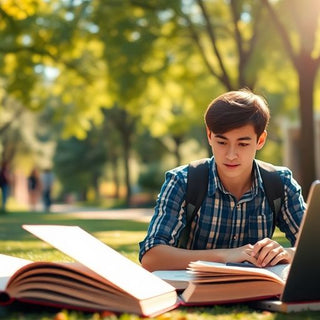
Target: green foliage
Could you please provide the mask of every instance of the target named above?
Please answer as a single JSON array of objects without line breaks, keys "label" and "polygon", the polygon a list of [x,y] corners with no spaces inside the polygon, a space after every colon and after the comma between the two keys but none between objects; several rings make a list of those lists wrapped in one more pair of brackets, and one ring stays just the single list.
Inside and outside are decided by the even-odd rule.
[{"label": "green foliage", "polygon": [[157,138],[152,137],[149,131],[149,130],[146,129],[141,132],[139,130],[139,133],[136,138],[134,144],[134,149],[136,152],[140,162],[144,164],[152,163],[156,161],[161,161],[165,153],[166,149],[162,142]]},{"label": "green foliage", "polygon": [[162,167],[160,162],[152,162],[154,163],[149,163],[141,173],[138,179],[138,183],[141,188],[146,191],[152,192],[156,192],[159,191],[164,181],[164,171]]},{"label": "green foliage", "polygon": [[54,160],[55,166],[54,170],[63,186],[63,193],[73,192],[77,192],[81,197],[85,197],[89,187],[96,187],[103,174],[103,170],[107,155],[108,150],[105,146],[104,140],[101,134],[96,130],[91,130],[86,139],[80,140],[73,138],[66,140],[59,140]]},{"label": "green foliage", "polygon": [[[168,152],[174,155],[176,165],[185,162],[182,150],[194,136],[204,148],[206,141],[199,133],[203,127],[203,114],[210,101],[223,91],[247,86],[264,95],[270,103],[272,122],[269,127],[269,137],[273,144],[260,153],[272,162],[282,163],[282,133],[280,129],[283,119],[299,121],[298,80],[294,64],[285,50],[277,29],[271,22],[264,1],[241,0],[233,1],[142,1],[138,0],[100,1],[93,0],[77,1],[8,0],[0,3],[0,129],[2,149],[15,148],[14,156],[29,162],[50,162],[51,154],[43,148],[43,141],[56,143],[60,137],[64,139],[76,138],[67,148],[62,148],[60,141],[57,151],[62,151],[69,156],[55,155],[57,172],[67,190],[79,191],[80,187],[95,188],[96,177],[104,175],[103,168],[112,167],[113,173],[118,163],[124,167],[120,170],[125,182],[121,181],[121,176],[111,178],[116,185],[124,184],[128,190],[133,182],[129,161],[133,156],[145,165],[159,159],[164,162]],[[319,51],[319,36],[315,25],[318,8],[313,0],[305,2],[283,0],[279,1],[268,1],[281,18],[295,52],[315,44],[311,57],[316,57]],[[9,125],[5,115],[14,105],[19,105],[21,110],[30,109],[42,117],[29,122],[24,119],[14,125]],[[103,148],[107,149],[107,154],[102,157],[93,145],[79,147],[80,140],[90,140],[92,135],[96,136]],[[82,161],[80,155],[88,153],[87,149],[92,148],[92,158],[85,161],[88,166],[75,164]],[[318,104],[319,93],[316,85],[314,105]],[[139,141],[145,138],[146,130],[149,136],[144,146]],[[148,176],[148,170],[144,169],[143,175]],[[12,131],[3,134],[4,129]],[[276,36],[270,37],[271,32]]]},{"label": "green foliage", "polygon": [[127,1],[119,1],[118,5],[113,5],[107,2],[97,1],[93,16],[93,20],[99,29],[98,36],[104,44],[104,56],[108,65],[109,77],[110,75],[109,89],[119,103],[127,109],[130,108],[133,113],[135,108],[133,101],[142,93],[146,85],[146,75],[143,69],[144,59],[149,55],[152,44],[156,37],[158,18],[155,12],[146,12],[145,10],[136,8]]}]

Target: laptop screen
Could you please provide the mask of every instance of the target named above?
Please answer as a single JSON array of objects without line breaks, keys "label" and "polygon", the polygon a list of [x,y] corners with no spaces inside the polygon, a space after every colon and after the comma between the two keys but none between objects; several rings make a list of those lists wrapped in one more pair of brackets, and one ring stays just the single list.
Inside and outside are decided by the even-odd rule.
[{"label": "laptop screen", "polygon": [[319,271],[320,265],[320,180],[316,180],[312,185],[309,192],[307,202],[307,208],[302,221],[296,245],[296,251],[291,266],[283,293],[280,300],[284,302],[290,302],[307,301],[320,300],[320,275]]}]

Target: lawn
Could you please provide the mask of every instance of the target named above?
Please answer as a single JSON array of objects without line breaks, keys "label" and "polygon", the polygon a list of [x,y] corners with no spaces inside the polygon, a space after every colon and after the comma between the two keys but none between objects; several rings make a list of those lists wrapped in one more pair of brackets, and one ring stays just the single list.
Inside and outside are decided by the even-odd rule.
[{"label": "lawn", "polygon": [[[144,222],[129,220],[115,220],[82,218],[71,214],[53,214],[23,212],[11,212],[9,213],[0,215],[0,253],[7,254],[31,260],[62,261],[70,261],[70,258],[59,252],[53,248],[32,236],[21,228],[21,224],[52,224],[75,225],[79,226],[127,257],[138,264],[138,242],[142,240],[145,234],[148,224]],[[295,320],[316,319],[320,319],[320,312],[303,312],[289,315],[266,312],[250,309],[247,305],[235,305],[204,307],[180,308],[157,317],[156,319],[161,320],[173,319],[174,320],[205,320],[209,319],[226,320],[244,319],[253,320],[274,320],[291,319]],[[0,318],[10,320],[77,320],[81,319],[94,320],[111,319],[136,320],[141,319],[134,315],[123,314],[118,316],[110,313],[81,313],[73,311],[61,310],[56,310],[33,307],[34,308],[23,308],[15,306],[9,307],[0,307]],[[286,244],[285,240],[277,233],[276,238]]]}]

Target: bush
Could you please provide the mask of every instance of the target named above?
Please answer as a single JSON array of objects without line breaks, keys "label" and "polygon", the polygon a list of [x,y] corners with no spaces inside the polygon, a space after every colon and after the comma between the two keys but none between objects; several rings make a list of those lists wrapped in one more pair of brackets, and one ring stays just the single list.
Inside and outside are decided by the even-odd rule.
[{"label": "bush", "polygon": [[144,168],[141,172],[138,179],[138,183],[142,190],[144,191],[151,192],[155,192],[159,191],[164,181],[164,174],[163,169],[160,164],[159,162],[153,162]]}]

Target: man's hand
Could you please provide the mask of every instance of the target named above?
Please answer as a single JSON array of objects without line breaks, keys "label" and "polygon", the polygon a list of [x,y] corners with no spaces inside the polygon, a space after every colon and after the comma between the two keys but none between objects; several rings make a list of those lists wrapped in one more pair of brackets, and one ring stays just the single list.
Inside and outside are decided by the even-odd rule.
[{"label": "man's hand", "polygon": [[252,254],[254,246],[250,244],[248,244],[237,248],[233,248],[227,249],[223,252],[225,252],[225,256],[224,261],[227,262],[238,263],[246,261],[252,263],[252,264],[257,265],[256,258]]},{"label": "man's hand", "polygon": [[293,258],[294,252],[295,252],[294,248],[286,248],[282,247],[279,243],[268,238],[264,238],[253,245],[251,256],[254,260],[249,261],[260,267],[273,266],[279,263],[291,263]]}]

